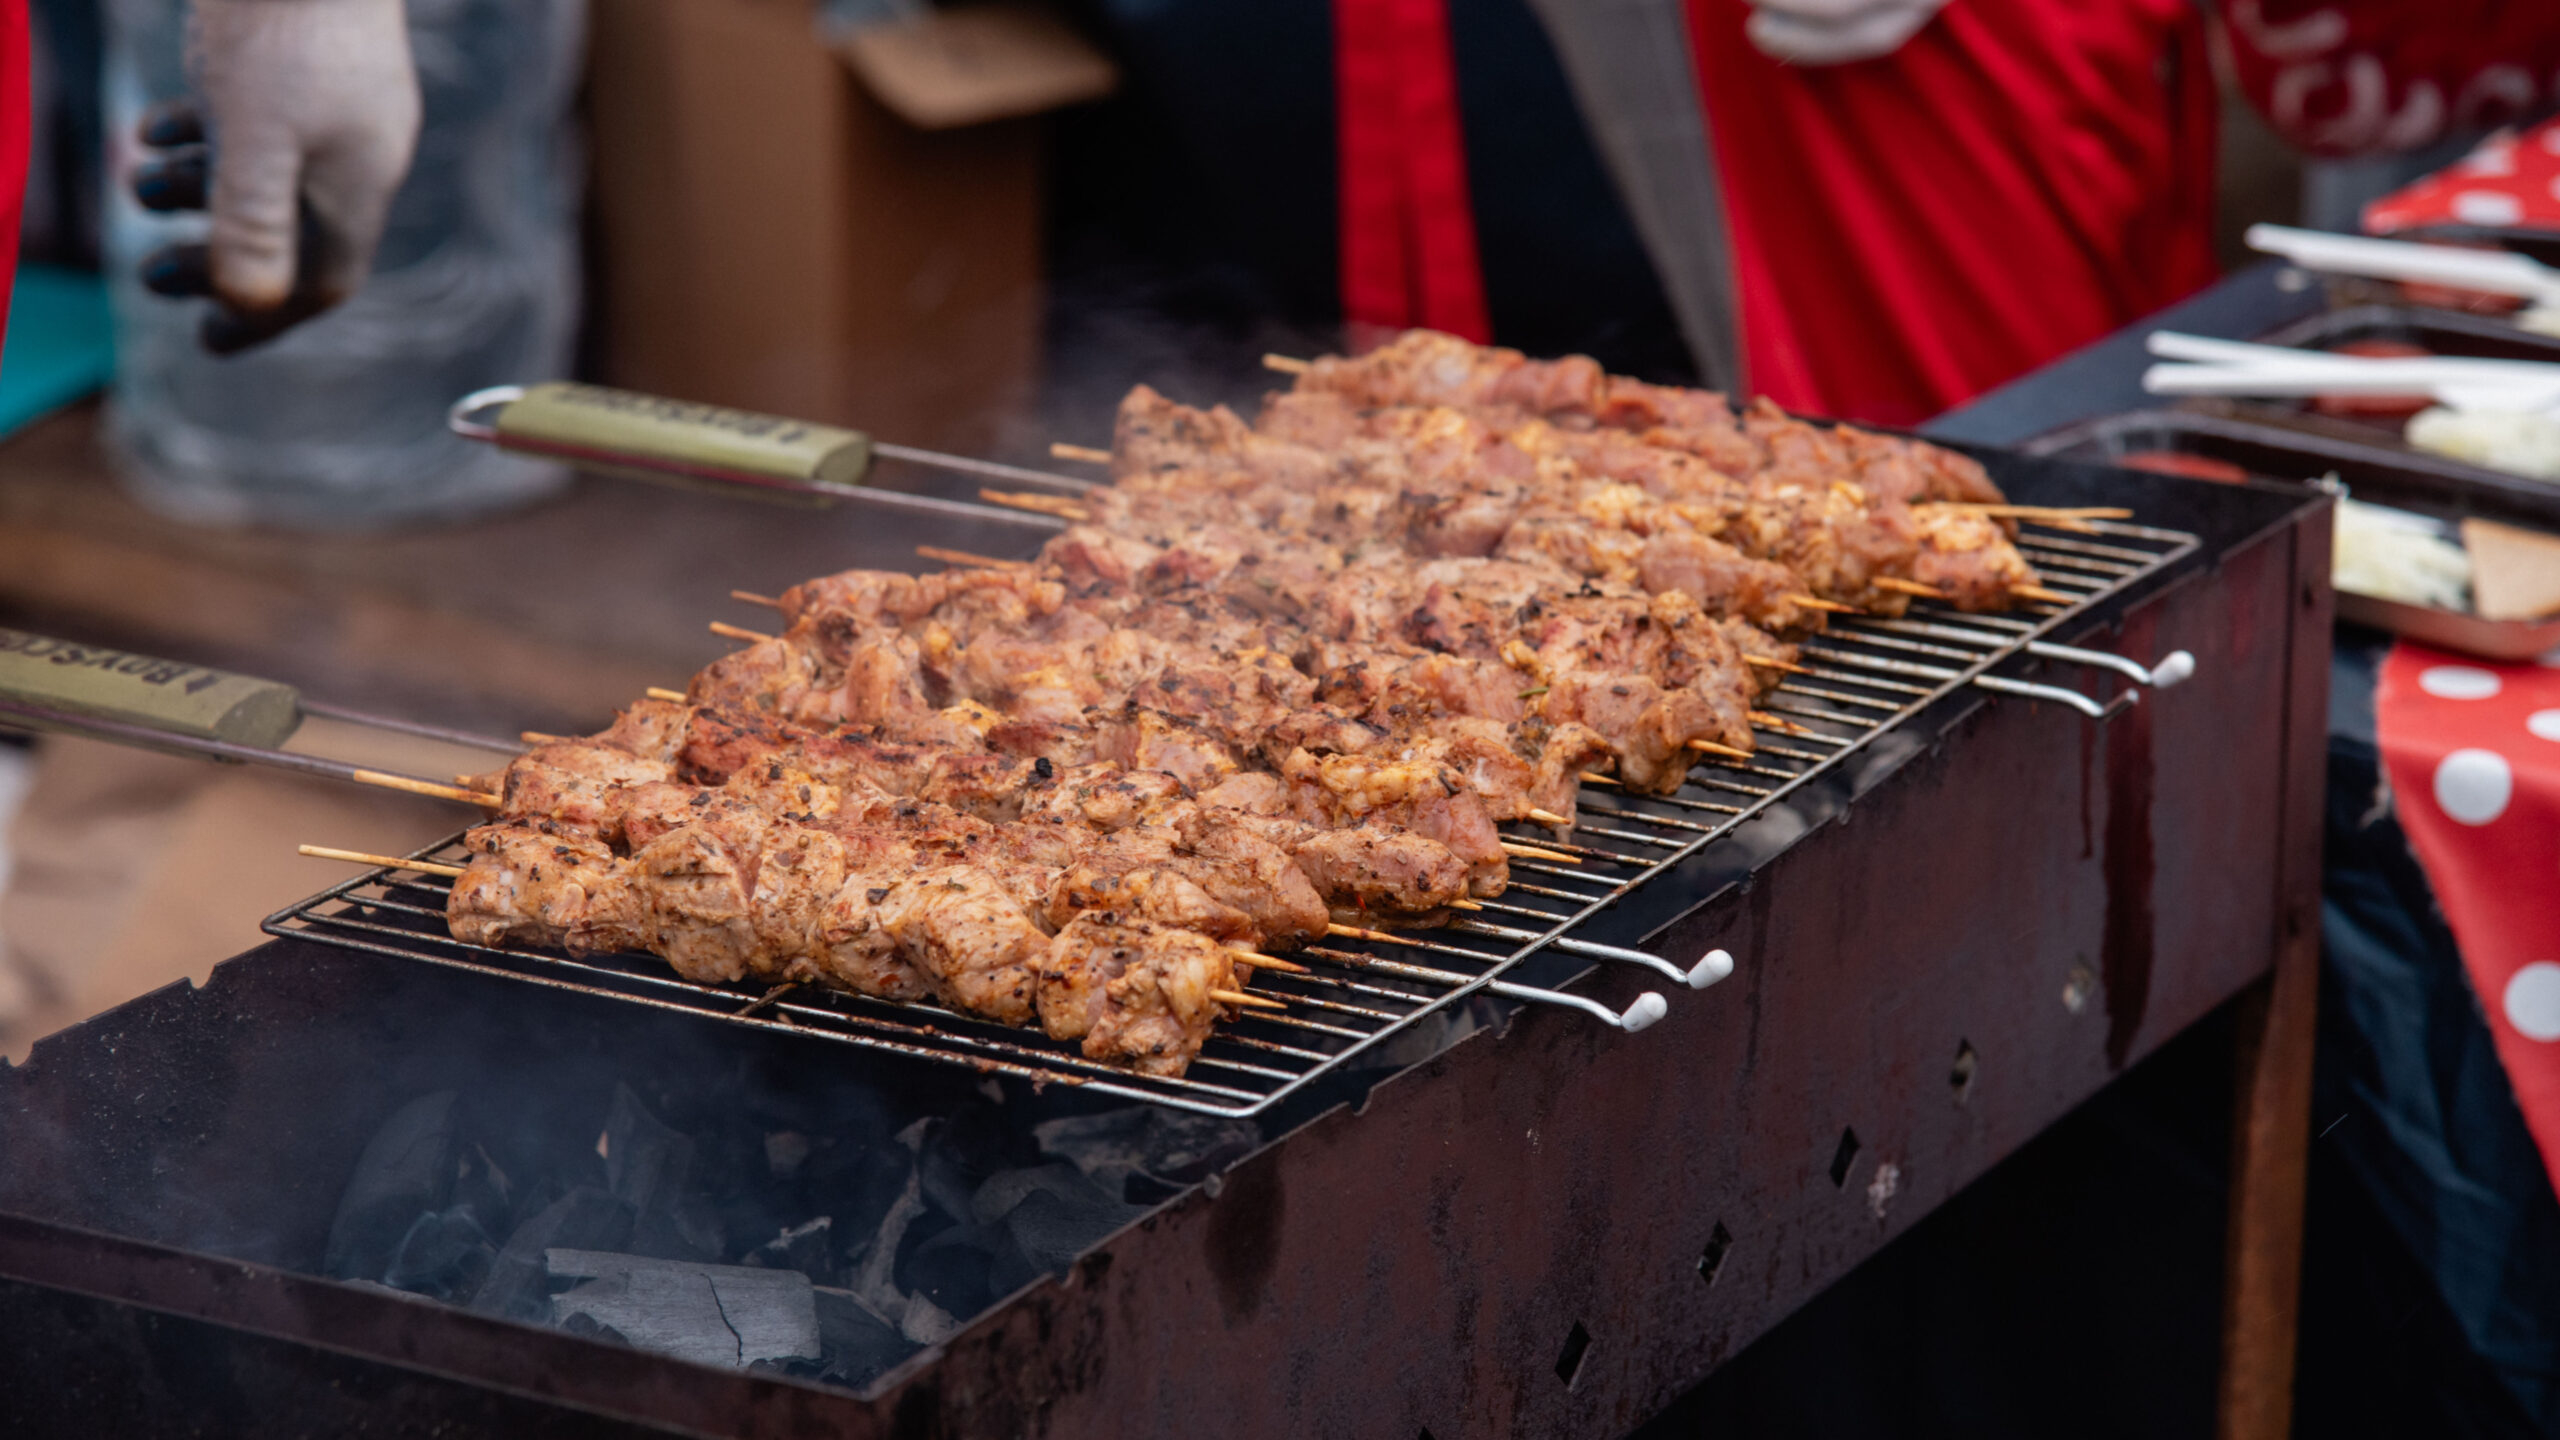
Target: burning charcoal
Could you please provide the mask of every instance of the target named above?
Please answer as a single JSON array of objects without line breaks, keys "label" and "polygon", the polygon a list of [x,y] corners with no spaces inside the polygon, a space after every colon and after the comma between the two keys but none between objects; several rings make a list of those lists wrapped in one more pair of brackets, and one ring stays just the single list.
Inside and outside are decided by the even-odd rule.
[{"label": "burning charcoal", "polygon": [[1134,1106],[1095,1115],[1066,1117],[1037,1125],[1033,1132],[1044,1152],[1069,1161],[1109,1192],[1149,1203],[1196,1182],[1253,1149],[1261,1140],[1259,1128],[1251,1123]]},{"label": "burning charcoal", "polygon": [[[855,1259],[847,1288],[872,1314],[894,1325],[909,1340],[923,1345],[939,1341],[958,1327],[954,1318],[928,1297],[900,1289],[895,1280],[897,1258],[915,1221],[927,1211],[916,1174],[911,1168],[903,1188],[888,1209],[871,1241]],[[900,1135],[911,1144],[920,1142],[922,1121]]]},{"label": "burning charcoal", "polygon": [[796,1131],[781,1131],[768,1134],[763,1142],[769,1172],[775,1179],[786,1180],[795,1177],[809,1158],[812,1149],[809,1137]]},{"label": "burning charcoal", "polygon": [[704,1197],[690,1191],[696,1148],[694,1141],[651,1116],[627,1086],[618,1085],[602,1138],[608,1189],[631,1207],[636,1218],[630,1245],[634,1252],[671,1259],[710,1260],[722,1254],[718,1223]]},{"label": "burning charcoal", "polygon": [[1004,1227],[1020,1251],[1037,1271],[1058,1272],[1077,1257],[1145,1212],[1148,1207],[1125,1205],[1095,1193],[1091,1200],[1078,1199],[1057,1191],[1043,1189],[1028,1194],[1005,1216]]},{"label": "burning charcoal", "polygon": [[498,1250],[485,1233],[469,1205],[458,1205],[448,1210],[421,1215],[401,1241],[381,1280],[396,1288],[443,1299],[465,1298],[477,1290],[497,1258]]},{"label": "burning charcoal", "polygon": [[516,1183],[491,1157],[484,1146],[477,1143],[465,1143],[459,1161],[459,1171],[451,1198],[454,1207],[468,1206],[475,1220],[488,1232],[505,1234],[512,1221],[518,1196]]},{"label": "burning charcoal", "polygon": [[913,1171],[913,1158],[905,1149],[893,1144],[855,1146],[820,1144],[801,1171],[801,1191],[810,1198],[810,1209],[822,1210],[834,1217],[836,1237],[849,1248],[857,1246],[874,1233],[906,1187]]},{"label": "burning charcoal", "polygon": [[469,1299],[470,1308],[481,1313],[522,1320],[545,1319],[547,1269],[544,1252],[553,1247],[606,1250],[625,1244],[632,1231],[633,1217],[629,1206],[604,1191],[582,1186],[571,1190],[515,1229],[480,1288]]},{"label": "burning charcoal", "polygon": [[590,1315],[582,1311],[570,1315],[560,1323],[560,1328],[572,1334],[613,1344],[629,1346],[632,1341],[620,1331],[597,1321]]},{"label": "burning charcoal", "polygon": [[820,1288],[814,1291],[825,1363],[820,1377],[844,1385],[862,1385],[921,1348],[871,1312],[851,1292]]},{"label": "burning charcoal", "polygon": [[749,1252],[743,1259],[747,1265],[795,1271],[815,1278],[823,1278],[831,1266],[832,1219],[826,1215],[801,1225],[783,1230],[774,1239]]},{"label": "burning charcoal", "polygon": [[565,1324],[579,1315],[620,1332],[634,1347],[706,1364],[740,1369],[760,1361],[821,1358],[820,1331],[814,1292],[805,1276],[789,1272],[695,1263],[561,1248],[546,1252],[549,1274],[588,1282],[550,1300],[555,1323]]},{"label": "burning charcoal", "polygon": [[419,1097],[400,1108],[377,1130],[360,1157],[344,1191],[326,1243],[326,1273],[341,1278],[379,1279],[420,1215],[447,1207],[456,1176],[458,1147],[457,1092],[447,1090]]},{"label": "burning charcoal", "polygon": [[[946,1228],[917,1245],[896,1269],[904,1288],[931,1300],[937,1307],[954,1316],[975,1315],[995,1298],[990,1279],[999,1251],[1013,1249],[1010,1236],[1001,1225],[987,1226],[963,1222]],[[1008,1268],[1028,1271],[1027,1258]]]}]

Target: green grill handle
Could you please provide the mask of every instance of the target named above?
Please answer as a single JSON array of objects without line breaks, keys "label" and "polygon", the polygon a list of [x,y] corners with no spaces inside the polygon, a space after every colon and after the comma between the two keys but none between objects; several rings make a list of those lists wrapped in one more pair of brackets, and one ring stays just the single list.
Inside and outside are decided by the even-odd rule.
[{"label": "green grill handle", "polygon": [[487,388],[461,398],[449,410],[449,429],[468,438],[610,474],[696,486],[749,488],[769,497],[825,501],[852,499],[934,516],[1055,530],[1065,523],[1054,516],[868,485],[874,461],[885,458],[978,477],[1073,491],[1092,489],[1090,483],[993,462],[874,442],[857,430],[573,382]]},{"label": "green grill handle", "polygon": [[0,627],[0,698],[59,712],[141,726],[174,734],[270,748],[280,745],[298,729],[302,714],[299,691],[286,684]]}]

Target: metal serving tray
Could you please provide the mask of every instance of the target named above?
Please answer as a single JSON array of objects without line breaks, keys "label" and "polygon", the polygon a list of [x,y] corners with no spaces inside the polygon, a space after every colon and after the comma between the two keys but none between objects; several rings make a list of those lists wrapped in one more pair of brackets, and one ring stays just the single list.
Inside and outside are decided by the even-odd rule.
[{"label": "metal serving tray", "polygon": [[[2560,488],[2364,439],[2353,423],[2301,414],[2272,419],[2237,408],[2132,411],[2066,427],[2026,443],[2028,453],[2101,463],[2121,463],[2126,456],[2163,451],[2229,462],[2260,478],[2310,484],[2333,475],[2357,498],[2455,521],[2473,515],[2560,533]],[[2335,610],[2340,619],[2486,658],[2511,661],[2532,658],[2560,645],[2560,617],[2537,621],[2493,621],[2474,615],[2339,591]]]}]

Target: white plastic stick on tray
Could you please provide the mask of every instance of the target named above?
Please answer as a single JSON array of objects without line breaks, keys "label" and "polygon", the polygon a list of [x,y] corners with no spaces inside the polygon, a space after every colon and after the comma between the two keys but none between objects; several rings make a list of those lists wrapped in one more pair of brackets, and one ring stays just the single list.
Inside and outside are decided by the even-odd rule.
[{"label": "white plastic stick on tray", "polygon": [[2244,236],[2251,248],[2280,256],[2308,270],[2409,282],[2430,283],[2548,303],[2560,303],[2560,272],[2517,253],[2356,237],[2261,223],[2251,226]]}]

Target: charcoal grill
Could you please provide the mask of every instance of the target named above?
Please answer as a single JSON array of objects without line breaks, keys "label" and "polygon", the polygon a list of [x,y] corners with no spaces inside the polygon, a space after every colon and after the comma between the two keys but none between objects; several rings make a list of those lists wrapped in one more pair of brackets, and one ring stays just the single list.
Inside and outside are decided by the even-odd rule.
[{"label": "charcoal grill", "polygon": [[[1839,743],[1780,733],[1750,767],[1712,766],[1662,802],[1594,792],[1577,847],[1672,864],[1523,866],[1518,890],[1484,924],[1689,960],[1721,947],[1749,959],[1709,1004],[1678,1006],[1639,1042],[1619,1043],[1571,1013],[1315,961],[1325,978],[1411,994],[1394,1031],[1297,1006],[1370,1042],[1241,1025],[1327,1059],[1327,1074],[1250,1059],[1305,1078],[1250,1123],[1256,1148],[891,1372],[855,1389],[697,1365],[322,1276],[320,1258],[345,1175],[383,1119],[420,1093],[456,1088],[501,1109],[623,1078],[698,1088],[726,1075],[834,1083],[935,1107],[994,1089],[1009,1133],[1060,1109],[1114,1111],[1129,1077],[1077,1071],[1028,1032],[988,1032],[1028,1051],[990,1085],[956,1066],[907,1063],[908,1035],[832,1045],[829,996],[724,1023],[763,994],[689,991],[655,960],[629,962],[637,1004],[554,957],[439,947],[433,892],[362,876],[316,906],[392,933],[289,921],[285,939],[48,1040],[0,1091],[0,1427],[38,1432],[480,1433],[540,1425],[563,1434],[1107,1436],[1217,1424],[1236,1435],[1623,1434],[2146,1054],[2316,942],[2319,727],[2327,673],[2327,517],[2316,497],[1983,454],[2004,490],[2033,504],[2131,503],[2153,533],[2028,533],[2070,608],[1985,622],[1936,610],[1842,627],[1801,675],[1769,697],[1773,713]],[[1655,973],[1546,944],[1499,976],[1624,1012]],[[2189,687],[2087,724],[2122,700],[2119,675],[2037,648],[2056,640],[2146,657],[2184,646],[2200,661]],[[1531,942],[1442,931],[1412,938],[1482,953],[1481,975]],[[1463,971],[1432,951],[1359,944],[1344,955]],[[2057,695],[1993,699],[1982,680],[2050,682]],[[915,1048],[972,1064],[998,1058],[934,1035]],[[947,1029],[932,1010],[878,1008],[889,1024]]]},{"label": "charcoal grill", "polygon": [[[1515,826],[1520,843],[1571,857],[1569,862],[1514,858],[1510,888],[1473,918],[1439,929],[1340,939],[1299,952],[1308,974],[1261,973],[1258,990],[1288,1009],[1250,1012],[1219,1028],[1185,1076],[1153,1078],[1084,1059],[1072,1046],[927,1003],[886,1001],[805,987],[758,988],[688,982],[651,955],[584,956],[477,946],[450,937],[443,916],[451,880],[376,868],[268,917],[266,931],[577,990],[981,1070],[1229,1117],[1253,1117],[1478,992],[1573,1008],[1628,1032],[1649,1026],[1668,1010],[1659,992],[1646,991],[1618,1010],[1581,995],[1519,983],[1515,972],[1540,953],[1639,967],[1696,989],[1730,974],[1733,960],[1722,950],[1674,958],[1582,937],[1594,918],[1864,753],[1914,714],[1965,686],[2060,703],[2100,720],[2137,701],[2134,688],[2101,702],[2077,691],[1992,673],[2024,657],[2102,666],[2142,684],[2175,683],[2193,662],[2181,656],[2154,668],[2111,654],[2055,645],[2046,638],[2096,605],[2156,578],[2199,550],[2194,533],[2096,520],[2075,530],[2023,525],[2018,546],[2069,603],[2043,603],[2022,614],[1967,614],[1924,600],[1902,618],[1846,617],[1802,649],[1804,668],[1763,699],[1752,758],[1701,764],[1676,794],[1655,797],[1598,785],[1587,787],[1571,841]],[[468,859],[458,835],[408,858],[456,865]]]}]

